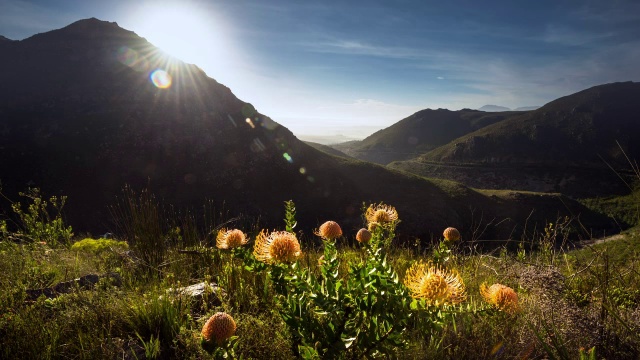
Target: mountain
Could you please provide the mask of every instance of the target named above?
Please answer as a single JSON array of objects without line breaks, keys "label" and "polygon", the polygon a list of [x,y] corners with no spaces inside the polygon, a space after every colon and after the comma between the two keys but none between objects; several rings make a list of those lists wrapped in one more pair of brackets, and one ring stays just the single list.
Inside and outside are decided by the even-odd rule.
[{"label": "mountain", "polygon": [[480,108],[477,110],[488,112],[498,112],[511,111],[511,109],[506,107],[495,105],[485,105]]},{"label": "mountain", "polygon": [[[0,71],[0,150],[2,192],[11,197],[31,186],[40,187],[44,194],[69,196],[64,215],[77,232],[102,233],[112,227],[108,207],[115,203],[125,185],[138,190],[146,187],[165,203],[197,212],[208,199],[232,216],[242,214],[247,220],[259,219],[261,227],[282,229],[283,201],[291,199],[296,203],[299,228],[307,233],[329,218],[340,222],[347,234],[362,226],[360,215],[362,202],[384,202],[396,206],[402,219],[398,232],[402,237],[438,238],[445,227],[455,225],[469,238],[480,225],[487,225],[483,238],[504,239],[523,231],[523,224],[543,226],[560,214],[582,214],[583,224],[599,231],[611,226],[608,219],[558,195],[525,194],[521,196],[486,194],[449,181],[428,179],[365,162],[328,155],[301,142],[287,129],[234,96],[230,89],[210,78],[199,68],[167,56],[134,33],[109,22],[87,18],[66,27],[0,46],[0,68],[12,71]],[[532,217],[532,209],[539,209]]]},{"label": "mountain", "polygon": [[331,155],[338,156],[346,158],[353,158],[348,155],[336,149],[329,146],[309,141],[302,141],[306,144],[316,149],[317,150],[324,152]]},{"label": "mountain", "polygon": [[393,168],[406,170],[427,176],[445,177],[476,187],[560,192],[582,197],[624,192],[627,188],[609,166],[622,170],[629,166],[625,154],[631,159],[640,159],[640,145],[637,138],[640,133],[639,109],[636,101],[640,96],[640,83],[627,82],[601,85],[555,100],[537,110],[512,117],[465,135],[410,162],[391,164]]},{"label": "mountain", "polygon": [[527,106],[523,107],[519,107],[513,110],[516,111],[529,111],[536,110],[541,107],[539,106]]},{"label": "mountain", "polygon": [[393,161],[409,159],[418,156],[447,143],[456,138],[519,113],[505,112],[497,114],[467,109],[456,111],[441,109],[433,110],[427,109],[419,111],[387,128],[380,130],[361,141],[332,145],[332,147],[355,158],[380,164],[387,164]]},{"label": "mountain", "polygon": [[1,35],[0,36],[0,43],[3,42],[10,42],[14,40],[12,40],[7,38]]}]

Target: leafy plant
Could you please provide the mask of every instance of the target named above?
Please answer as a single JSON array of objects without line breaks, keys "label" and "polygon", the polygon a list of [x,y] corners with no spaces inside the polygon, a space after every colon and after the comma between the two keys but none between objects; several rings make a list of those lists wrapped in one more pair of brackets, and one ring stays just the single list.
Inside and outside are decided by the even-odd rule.
[{"label": "leafy plant", "polygon": [[[343,234],[337,223],[327,222],[318,234],[323,238],[323,254],[316,268],[302,266],[300,262],[279,261],[277,257],[268,263],[269,276],[274,285],[281,307],[279,311],[293,337],[294,353],[306,359],[320,358],[327,359],[368,357],[382,354],[391,355],[397,347],[406,344],[402,336],[410,316],[409,307],[410,299],[406,289],[387,261],[383,245],[391,241],[382,235],[394,235],[395,222],[377,227],[371,240],[365,247],[366,258],[362,262],[352,261],[347,264],[347,274],[340,274],[341,261],[335,241]],[[285,204],[285,228],[292,230],[295,225],[295,207],[291,201]],[[271,246],[277,242],[285,240],[274,239]],[[256,246],[267,242],[257,241]],[[284,234],[276,234],[288,239]],[[249,269],[258,269],[254,265]]]},{"label": "leafy plant", "polygon": [[287,200],[289,201],[285,201],[285,228],[287,232],[289,232],[293,233],[294,229],[297,225],[297,221],[295,219],[296,211],[295,207],[295,203],[291,200]]},{"label": "leafy plant", "polygon": [[132,303],[130,308],[128,322],[131,329],[143,339],[147,338],[151,339],[148,344],[152,350],[155,346],[156,340],[161,348],[173,351],[175,346],[181,344],[176,344],[178,337],[183,327],[188,327],[191,321],[190,310],[189,303],[185,301],[182,297],[172,298],[165,294],[161,295],[153,294],[148,294],[143,301]]},{"label": "leafy plant", "polygon": [[[20,202],[15,202],[11,204],[12,211],[18,216],[20,223],[20,228],[14,235],[21,240],[29,242],[43,242],[54,247],[60,244],[65,245],[69,244],[70,240],[73,235],[72,227],[66,225],[62,218],[62,211],[66,202],[67,196],[58,197],[56,196],[51,196],[48,201],[43,199],[38,188],[29,188],[27,192],[20,192],[19,195],[27,199],[27,207],[25,210]],[[6,221],[4,228],[3,234],[6,232]]]}]

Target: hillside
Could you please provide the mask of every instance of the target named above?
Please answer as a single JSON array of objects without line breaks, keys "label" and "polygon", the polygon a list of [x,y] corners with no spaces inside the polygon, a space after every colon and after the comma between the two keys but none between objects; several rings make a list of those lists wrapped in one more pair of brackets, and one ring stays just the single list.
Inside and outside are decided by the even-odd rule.
[{"label": "hillside", "polygon": [[321,144],[315,142],[307,141],[302,141],[306,144],[316,149],[317,150],[324,152],[331,155],[343,157],[347,158],[351,158],[350,156],[330,146]]},{"label": "hillside", "polygon": [[640,95],[640,83],[627,82],[597,86],[553,101],[537,110],[507,119],[465,135],[410,162],[400,162],[389,165],[394,168],[410,171],[423,175],[441,177],[461,181],[473,187],[502,189],[506,188],[536,191],[555,191],[583,197],[590,197],[602,194],[624,193],[627,189],[605,162],[617,169],[627,169],[627,160],[623,152],[633,159],[640,159],[640,146],[637,142],[637,136],[640,132],[636,100]]},{"label": "hillside", "polygon": [[331,146],[351,156],[363,160],[383,164],[387,164],[393,161],[409,159],[425,153],[447,143],[456,138],[520,113],[514,112],[488,113],[481,111],[466,109],[455,111],[443,109],[432,110],[426,108],[402,120],[387,128],[380,130],[359,142],[350,142]]},{"label": "hillside", "polygon": [[[444,227],[451,225],[470,231],[477,225],[469,210],[484,214],[484,219],[506,219],[490,226],[483,236],[487,238],[505,238],[516,235],[533,209],[542,207],[539,201],[507,200],[477,192],[452,182],[429,180],[364,162],[336,157],[318,151],[298,140],[290,131],[235,97],[230,89],[210,78],[199,68],[166,56],[145,40],[113,23],[88,18],[63,28],[0,46],[0,68],[12,70],[0,72],[0,156],[3,160],[2,192],[11,197],[31,186],[40,187],[45,194],[69,196],[66,218],[76,231],[103,233],[112,226],[108,210],[126,184],[137,190],[147,187],[165,203],[197,211],[208,198],[219,208],[259,221],[263,227],[282,227],[283,201],[293,199],[298,209],[299,229],[308,233],[329,217],[339,222],[348,230],[361,227],[360,210],[362,202],[387,202],[397,207],[403,219],[399,232],[426,239],[439,236]],[[545,209],[530,217],[529,224],[553,222],[558,214],[582,214],[583,223],[598,232],[610,227],[609,220],[572,201],[558,201],[557,196],[541,196]],[[470,111],[468,124],[496,121]]]}]

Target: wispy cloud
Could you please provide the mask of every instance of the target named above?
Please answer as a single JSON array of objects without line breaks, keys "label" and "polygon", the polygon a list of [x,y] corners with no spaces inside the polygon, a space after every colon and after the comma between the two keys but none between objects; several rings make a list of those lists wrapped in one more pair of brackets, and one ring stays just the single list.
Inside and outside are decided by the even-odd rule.
[{"label": "wispy cloud", "polygon": [[566,26],[552,24],[548,24],[544,34],[542,40],[548,43],[551,43],[570,46],[582,46],[591,44],[595,42],[605,40],[614,36],[614,32],[599,32],[584,30],[579,30]]},{"label": "wispy cloud", "polygon": [[437,53],[415,48],[387,46],[368,43],[364,41],[339,39],[315,42],[309,42],[301,44],[306,50],[312,52],[336,54],[351,55],[357,55],[396,59],[418,59],[433,58],[437,57]]}]

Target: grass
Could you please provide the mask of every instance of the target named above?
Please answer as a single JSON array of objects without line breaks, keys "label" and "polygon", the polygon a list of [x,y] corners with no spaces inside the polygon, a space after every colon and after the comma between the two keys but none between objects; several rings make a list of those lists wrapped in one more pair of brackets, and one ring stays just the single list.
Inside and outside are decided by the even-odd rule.
[{"label": "grass", "polygon": [[601,213],[606,214],[617,221],[622,228],[640,225],[640,189],[637,189],[628,195],[599,198],[581,200],[586,206]]},{"label": "grass", "polygon": [[[247,270],[240,259],[217,249],[200,245],[187,248],[181,242],[165,241],[160,264],[144,262],[135,252],[145,248],[133,244],[131,251],[115,245],[94,252],[92,246],[52,246],[38,242],[14,242],[5,232],[0,249],[0,358],[67,358],[90,359],[180,358],[201,359],[213,358],[200,345],[200,331],[207,318],[219,310],[232,314],[237,323],[237,346],[234,354],[249,359],[294,359],[291,334],[278,313],[281,306],[267,274]],[[634,359],[640,355],[640,233],[636,228],[624,234],[621,239],[591,245],[572,251],[555,247],[534,251],[509,252],[505,249],[483,254],[464,249],[464,242],[454,250],[449,266],[459,270],[467,289],[468,299],[445,321],[435,325],[430,314],[424,311],[414,312],[403,335],[406,345],[395,348],[394,357],[406,359],[454,358],[477,359],[543,358],[575,359],[594,347],[597,358]],[[120,285],[103,278],[92,290],[77,290],[52,298],[29,299],[25,290],[48,287],[90,273],[118,273],[122,280]],[[521,312],[514,316],[499,312],[485,304],[479,292],[480,284],[497,282],[512,287],[519,295]],[[413,262],[431,258],[433,249],[410,246],[390,249],[388,258],[391,266],[402,278]],[[200,282],[216,282],[228,294],[216,302],[212,294],[204,300],[192,299],[167,291]],[[361,262],[366,255],[353,239],[356,234],[347,234],[338,246],[342,277],[349,270],[345,264]],[[300,236],[304,255],[299,261],[302,266],[315,271],[322,250],[312,236]],[[254,229],[249,235],[254,240],[256,233]]]}]

